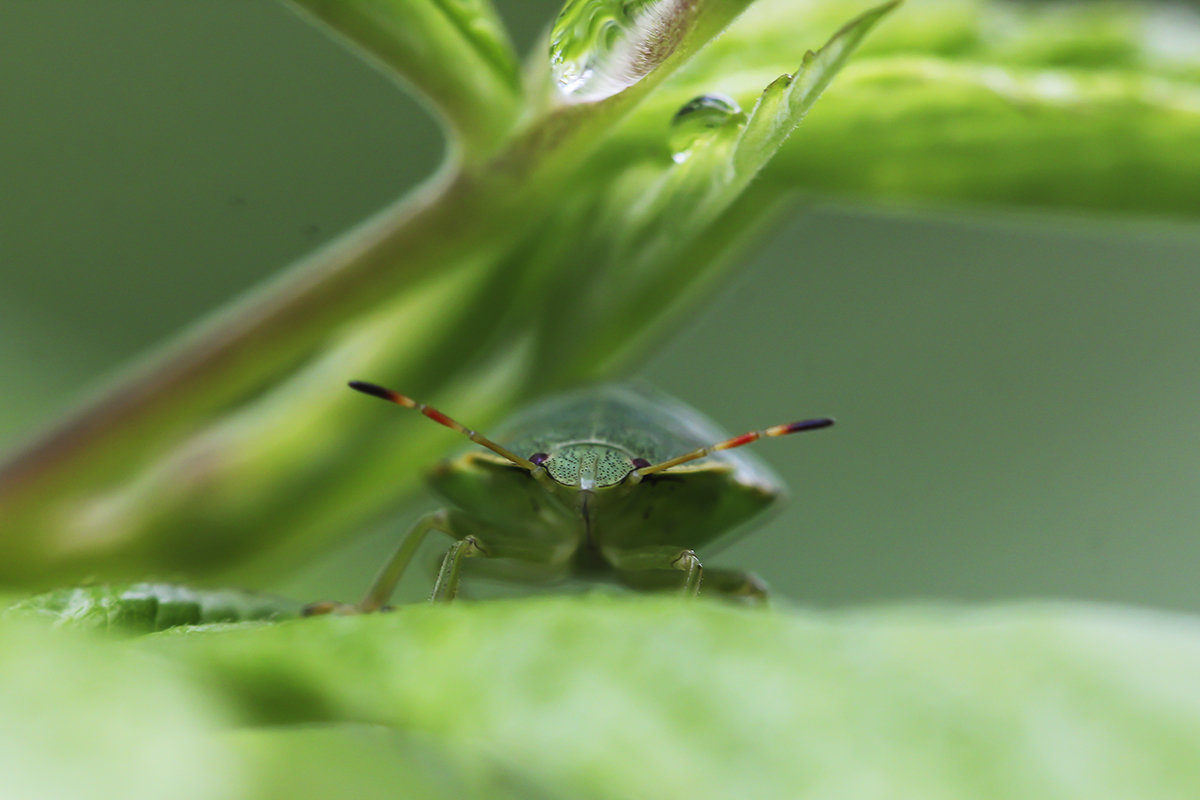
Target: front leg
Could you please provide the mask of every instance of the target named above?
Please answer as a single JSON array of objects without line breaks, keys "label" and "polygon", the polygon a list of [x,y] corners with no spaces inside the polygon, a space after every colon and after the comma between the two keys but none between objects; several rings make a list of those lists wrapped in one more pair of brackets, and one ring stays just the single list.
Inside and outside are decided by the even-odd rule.
[{"label": "front leg", "polygon": [[[705,597],[715,597],[732,602],[754,606],[763,606],[769,604],[769,589],[762,579],[753,573],[737,570],[706,567],[703,572],[703,593]],[[619,573],[623,584],[638,591],[659,592],[674,590],[678,587],[678,577],[665,570],[639,570],[641,571]]]},{"label": "front leg", "polygon": [[367,614],[381,609],[397,587],[429,531],[436,530],[458,540],[450,549],[443,564],[443,573],[448,572],[449,561],[454,561],[448,582],[439,574],[437,584],[433,591],[433,600],[450,600],[458,591],[458,572],[461,568],[462,559],[467,557],[466,548],[460,547],[464,541],[476,542],[475,549],[481,552],[476,538],[461,530],[461,515],[453,515],[449,510],[429,512],[415,522],[397,548],[379,571],[359,603],[352,607],[345,603],[323,602],[308,604],[304,610],[305,617],[321,614]]},{"label": "front leg", "polygon": [[327,602],[310,604],[304,611],[304,615],[368,613],[384,607],[429,531],[439,531],[456,540],[443,559],[431,598],[435,601],[450,601],[456,597],[466,558],[483,558],[499,567],[507,565],[522,565],[543,576],[560,577],[573,550],[573,543],[566,539],[543,536],[531,536],[528,530],[509,530],[488,525],[466,513],[451,509],[435,512],[421,517],[408,532],[398,548],[380,570],[361,602],[356,605]]},{"label": "front leg", "polygon": [[619,573],[630,578],[632,582],[637,582],[638,573],[657,572],[670,569],[682,571],[684,575],[680,593],[685,597],[694,597],[699,593],[703,574],[703,566],[693,550],[683,550],[669,546],[653,546],[633,549],[606,549],[603,553],[605,559]]},{"label": "front leg", "polygon": [[463,562],[467,557],[487,556],[491,553],[481,544],[478,530],[480,526],[468,516],[455,511],[443,510],[423,516],[412,528],[396,551],[380,571],[358,607],[359,612],[375,611],[385,604],[428,532],[435,530],[442,532],[457,540],[449,549],[443,561],[430,600],[435,601],[450,601],[457,595]]},{"label": "front leg", "polygon": [[465,559],[470,557],[487,556],[486,552],[475,536],[467,536],[453,544],[444,557],[430,598],[432,602],[448,602],[453,600],[457,595],[461,577],[462,565]]},{"label": "front leg", "polygon": [[414,524],[397,549],[377,574],[366,594],[357,606],[357,610],[364,613],[378,610],[387,602],[427,534],[434,529],[453,537],[455,536],[448,511],[444,509],[423,516]]}]

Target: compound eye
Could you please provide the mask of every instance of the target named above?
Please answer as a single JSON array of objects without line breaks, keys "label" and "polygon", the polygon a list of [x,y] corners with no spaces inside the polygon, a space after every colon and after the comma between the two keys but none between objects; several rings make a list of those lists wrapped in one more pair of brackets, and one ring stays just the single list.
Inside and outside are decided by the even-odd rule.
[{"label": "compound eye", "polygon": [[649,461],[643,458],[635,458],[630,461],[635,469],[641,469],[647,467],[651,465]]},{"label": "compound eye", "polygon": [[542,466],[549,458],[549,454],[540,452],[532,454],[529,458],[529,461],[536,466]]}]

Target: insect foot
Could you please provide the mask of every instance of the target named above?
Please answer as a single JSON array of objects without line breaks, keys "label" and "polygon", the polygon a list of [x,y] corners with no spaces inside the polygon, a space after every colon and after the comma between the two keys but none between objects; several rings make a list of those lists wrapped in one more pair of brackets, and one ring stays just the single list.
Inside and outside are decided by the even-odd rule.
[{"label": "insect foot", "polygon": [[743,573],[746,582],[729,594],[742,597],[756,601],[765,602],[769,597],[769,589],[765,581],[755,573]]},{"label": "insect foot", "polygon": [[342,615],[347,615],[361,613],[359,607],[351,604],[340,603],[335,601],[318,601],[304,606],[301,610],[301,617],[320,616],[333,614]]},{"label": "insect foot", "polygon": [[672,561],[671,566],[686,573],[681,593],[686,598],[692,598],[697,596],[699,592],[703,573],[703,567],[696,553],[692,550],[684,550]]},{"label": "insect foot", "polygon": [[765,606],[769,604],[770,592],[768,585],[757,574],[737,570],[719,569],[707,570],[705,577],[705,594],[719,596],[731,602],[753,606]]}]

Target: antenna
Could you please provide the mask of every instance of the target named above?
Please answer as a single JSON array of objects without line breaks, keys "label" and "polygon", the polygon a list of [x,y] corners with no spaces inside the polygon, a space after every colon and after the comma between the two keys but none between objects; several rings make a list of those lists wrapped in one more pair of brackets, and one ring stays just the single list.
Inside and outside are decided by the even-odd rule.
[{"label": "antenna", "polygon": [[834,422],[832,418],[817,418],[774,426],[760,431],[752,431],[656,464],[640,467],[631,473],[639,478],[647,475],[663,471],[684,463],[704,457],[716,451],[733,449],[767,437],[774,437],[833,426]]},{"label": "antenna", "polygon": [[349,381],[349,387],[363,393],[380,398],[404,407],[416,409],[425,416],[466,436],[471,440],[489,449],[517,465],[532,472],[538,469],[537,465],[527,459],[518,456],[479,433],[465,426],[434,408],[417,402],[402,394],[371,383],[359,381]]}]

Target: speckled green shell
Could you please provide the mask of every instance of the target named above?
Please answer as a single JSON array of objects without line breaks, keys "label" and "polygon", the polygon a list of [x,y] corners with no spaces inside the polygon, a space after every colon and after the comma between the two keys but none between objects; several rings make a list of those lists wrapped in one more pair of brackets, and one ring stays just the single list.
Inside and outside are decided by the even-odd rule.
[{"label": "speckled green shell", "polygon": [[[558,396],[533,406],[514,417],[493,436],[501,443],[524,457],[537,453],[554,454],[569,445],[586,442],[606,445],[620,449],[633,458],[643,458],[653,464],[728,438],[729,434],[690,407],[665,394],[639,384],[616,384],[587,389]],[[719,452],[670,470],[675,474],[701,471],[719,464],[731,469],[730,480],[756,485],[767,491],[779,492],[781,484],[777,477],[758,459],[744,450]]]},{"label": "speckled green shell", "polygon": [[[689,407],[661,393],[636,385],[609,385],[557,396],[528,408],[493,437],[522,457],[547,454],[546,466],[558,488],[551,493],[523,469],[482,448],[472,448],[438,465],[430,476],[431,486],[475,521],[459,517],[460,526],[472,525],[487,542],[561,542],[562,553],[580,548],[605,553],[655,546],[697,548],[740,528],[774,503],[783,492],[779,480],[760,462],[748,453],[724,451],[651,475],[634,486],[622,479],[633,469],[633,458],[656,463],[729,438],[725,432]],[[585,524],[580,504],[585,494],[590,497],[591,528]],[[578,479],[585,471],[593,477],[592,487]],[[583,463],[590,458],[595,462],[589,472]]]}]

